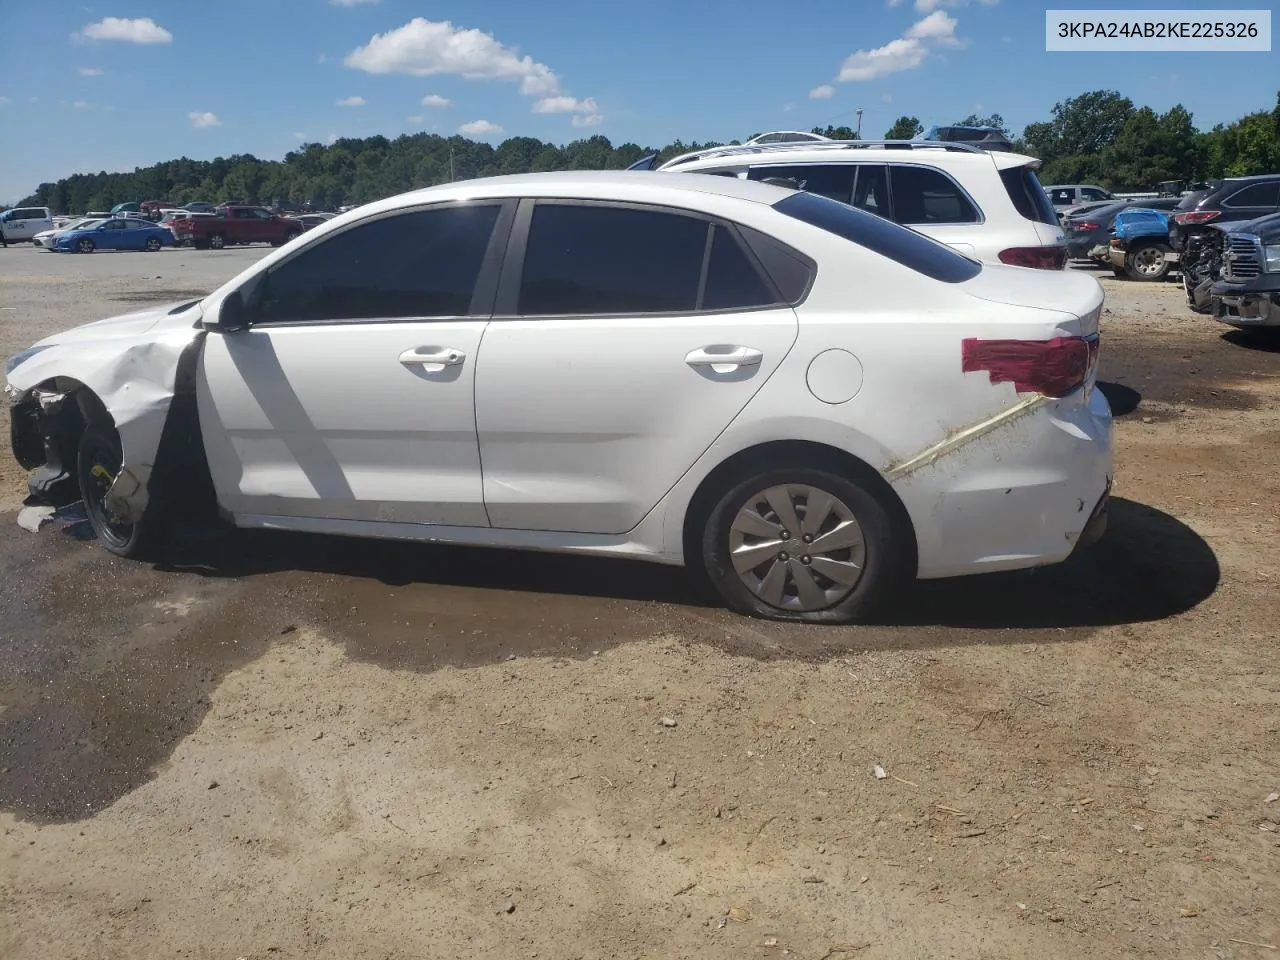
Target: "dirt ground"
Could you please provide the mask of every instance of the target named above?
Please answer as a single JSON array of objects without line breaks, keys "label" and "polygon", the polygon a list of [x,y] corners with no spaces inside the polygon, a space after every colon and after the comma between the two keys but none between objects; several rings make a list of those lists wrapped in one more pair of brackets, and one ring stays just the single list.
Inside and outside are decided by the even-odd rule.
[{"label": "dirt ground", "polygon": [[[1073,562],[1036,572],[922,584],[885,623],[859,628],[798,628],[742,619],[718,609],[676,570],[620,562],[291,537],[195,538],[164,568],[117,561],[67,527],[28,534],[13,523],[22,477],[4,456],[0,587],[0,957],[396,958],[465,956],[567,958],[1249,958],[1280,957],[1280,801],[1266,802],[1280,787],[1280,341],[1233,334],[1186,309],[1178,284],[1136,284],[1107,278],[1102,371],[1118,420],[1116,499],[1107,538]],[[213,288],[263,251],[73,257],[0,250],[0,353],[11,353],[50,331],[128,307],[118,299]]]}]

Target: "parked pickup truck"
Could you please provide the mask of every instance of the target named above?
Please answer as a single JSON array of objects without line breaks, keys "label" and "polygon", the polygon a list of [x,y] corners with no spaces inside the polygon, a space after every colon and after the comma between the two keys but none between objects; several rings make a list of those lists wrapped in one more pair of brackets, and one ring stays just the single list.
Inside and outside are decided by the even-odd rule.
[{"label": "parked pickup truck", "polygon": [[214,216],[192,218],[172,221],[171,229],[178,243],[191,245],[199,249],[220,249],[235,244],[269,243],[273,246],[282,245],[303,232],[302,225],[292,218],[280,217],[261,207],[249,206],[222,206]]}]

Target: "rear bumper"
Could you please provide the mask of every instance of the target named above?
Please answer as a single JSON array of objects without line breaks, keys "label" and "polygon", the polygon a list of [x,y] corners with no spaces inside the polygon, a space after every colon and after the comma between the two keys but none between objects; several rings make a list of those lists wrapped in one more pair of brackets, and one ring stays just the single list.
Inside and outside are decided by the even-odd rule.
[{"label": "rear bumper", "polygon": [[1113,475],[1111,410],[1105,398],[1095,385],[1086,398],[1078,395],[1045,403],[924,468],[893,483],[916,529],[920,578],[934,578],[1035,567],[1061,562],[1100,537],[1106,526],[1106,505]]}]

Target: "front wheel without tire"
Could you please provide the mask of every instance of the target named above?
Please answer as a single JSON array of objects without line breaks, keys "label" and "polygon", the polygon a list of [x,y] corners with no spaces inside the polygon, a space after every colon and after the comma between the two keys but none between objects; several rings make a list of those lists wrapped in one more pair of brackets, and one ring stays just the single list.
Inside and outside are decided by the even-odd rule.
[{"label": "front wheel without tire", "polygon": [[122,468],[123,456],[119,435],[111,424],[99,421],[87,426],[80,440],[77,458],[77,473],[82,499],[89,522],[97,537],[111,553],[127,558],[142,559],[152,551],[151,525],[146,517],[135,523],[126,523],[112,515],[105,505],[104,499]]},{"label": "front wheel without tire", "polygon": [[819,623],[849,623],[866,619],[902,584],[905,568],[905,543],[881,497],[845,476],[818,467],[768,470],[738,482],[722,496],[711,512],[702,537],[702,559],[709,578],[731,609],[764,618]]}]

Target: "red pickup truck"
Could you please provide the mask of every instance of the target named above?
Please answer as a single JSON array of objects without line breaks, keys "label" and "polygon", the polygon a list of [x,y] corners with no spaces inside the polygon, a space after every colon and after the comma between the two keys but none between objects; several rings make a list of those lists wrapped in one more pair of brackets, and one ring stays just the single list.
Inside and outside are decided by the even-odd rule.
[{"label": "red pickup truck", "polygon": [[220,249],[235,244],[269,243],[273,246],[280,246],[303,232],[303,226],[292,218],[276,216],[265,208],[252,206],[227,206],[219,208],[214,216],[173,220],[170,228],[179,244],[190,244],[198,249]]}]

